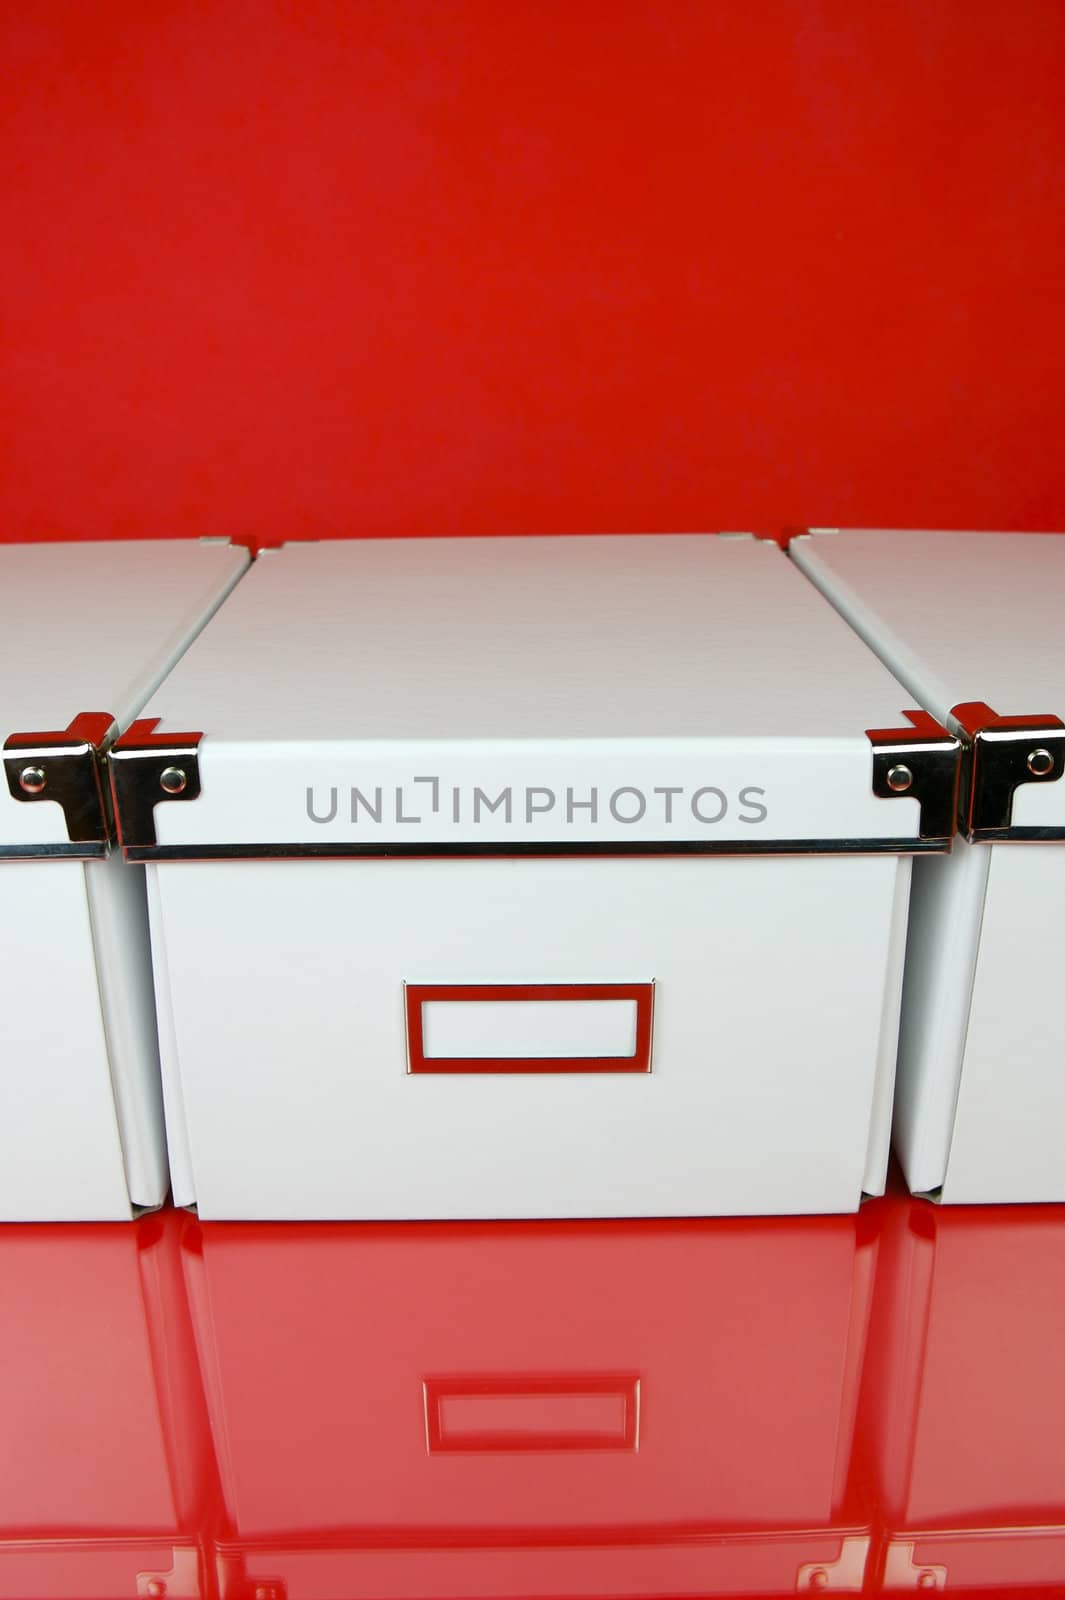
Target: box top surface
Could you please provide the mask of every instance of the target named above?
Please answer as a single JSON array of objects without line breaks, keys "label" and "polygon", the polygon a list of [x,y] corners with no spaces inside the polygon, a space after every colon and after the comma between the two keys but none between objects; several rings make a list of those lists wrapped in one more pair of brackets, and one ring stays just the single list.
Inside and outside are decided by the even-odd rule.
[{"label": "box top surface", "polygon": [[900,687],[794,570],[778,547],[765,541],[696,536],[590,537],[374,540],[285,546],[263,558],[146,708],[169,726],[196,724],[218,740],[521,740],[637,738],[850,737],[900,715]]},{"label": "box top surface", "polygon": [[[775,545],[745,537],[669,536],[381,540],[289,545],[265,554],[144,709],[165,732],[202,732],[194,804],[155,807],[158,841],[176,849],[276,844],[354,849],[372,821],[378,843],[458,847],[460,842],[602,842],[702,838],[709,827],[754,849],[773,839],[914,839],[920,831],[920,806],[911,795],[888,807],[873,794],[869,728],[898,728],[911,701],[898,683]],[[525,797],[530,786],[558,797],[522,824],[469,810],[474,785]],[[699,788],[713,784],[727,795],[728,822],[669,819],[668,784],[679,784],[678,815]],[[591,816],[618,787],[660,796],[632,818]],[[740,791],[762,788],[774,759],[774,808],[756,822],[739,820]],[[413,817],[411,797],[396,798],[403,784],[422,784],[433,814]],[[338,798],[354,785],[371,803],[354,817]],[[592,788],[600,798],[585,812],[579,802]]]},{"label": "box top surface", "polygon": [[226,542],[163,540],[139,542],[0,545],[0,593],[4,619],[0,634],[0,729],[5,737],[13,731],[63,728],[78,711],[111,711],[121,727],[128,722],[247,561],[247,552]]},{"label": "box top surface", "polygon": [[[110,713],[120,729],[125,727],[247,564],[247,552],[224,541],[165,541],[0,545],[0,744],[12,735],[64,731],[79,713]],[[40,841],[58,843],[68,839],[59,805],[25,805],[14,799],[0,779],[0,848]]]},{"label": "box top surface", "polygon": [[848,599],[898,673],[940,719],[947,717],[954,705],[979,700],[990,703],[1003,715],[1054,712],[1065,718],[1065,644],[1062,633],[1062,607],[1065,602],[1065,535],[851,530],[812,533],[809,554],[837,596]]},{"label": "box top surface", "polygon": [[[792,545],[794,557],[880,655],[914,698],[947,726],[959,726],[952,709],[980,701],[1002,718],[1058,717],[1065,723],[1065,649],[1061,623],[1065,594],[1065,535],[871,530],[819,530]],[[1065,825],[1065,781],[1026,784],[1013,795],[1013,818],[1019,827]]]}]

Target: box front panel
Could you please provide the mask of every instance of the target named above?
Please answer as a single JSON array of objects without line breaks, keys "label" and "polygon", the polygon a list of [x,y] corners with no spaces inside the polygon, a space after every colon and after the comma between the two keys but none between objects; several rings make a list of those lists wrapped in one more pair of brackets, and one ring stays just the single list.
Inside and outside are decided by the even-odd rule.
[{"label": "box front panel", "polygon": [[1059,998],[1065,966],[1065,928],[1060,909],[1065,897],[1065,845],[993,845],[959,1096],[943,1198],[952,1202],[1065,1201],[1065,1016]]},{"label": "box front panel", "polygon": [[[687,859],[683,858],[160,864],[158,879],[173,1020],[197,1200],[203,1216],[412,1218],[725,1213],[851,1209],[861,1193],[888,966],[890,922],[898,865],[892,858]],[[404,986],[644,986],[654,983],[654,1022],[649,1071],[574,1071],[572,1024],[567,1025],[568,1070],[411,1072]]]},{"label": "box front panel", "polygon": [[0,965],[0,1011],[6,1024],[0,1067],[0,1219],[33,1221],[129,1218],[130,1208],[104,1034],[83,865],[79,862],[8,862],[0,866],[0,922],[5,953]]}]

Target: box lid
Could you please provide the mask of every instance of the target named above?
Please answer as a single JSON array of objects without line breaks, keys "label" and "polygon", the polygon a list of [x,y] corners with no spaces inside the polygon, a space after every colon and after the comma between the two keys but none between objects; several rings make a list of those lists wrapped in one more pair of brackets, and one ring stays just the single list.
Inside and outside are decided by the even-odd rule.
[{"label": "box lid", "polygon": [[[570,537],[566,538],[422,539],[293,544],[264,554],[114,750],[112,766],[121,837],[130,858],[349,854],[692,850],[913,850],[945,847],[951,830],[957,742],[928,720],[907,721],[908,695],[774,545],[743,536]],[[899,768],[909,781],[894,793],[886,774]]]},{"label": "box lid", "polygon": [[915,700],[964,740],[958,827],[971,839],[1065,839],[1065,649],[1060,628],[1065,589],[1065,535],[858,530],[819,530],[792,543],[792,556],[906,686]]},{"label": "box lid", "polygon": [[4,781],[0,782],[0,857],[99,856],[108,853],[111,827],[106,778],[101,773],[100,758],[118,731],[126,726],[245,568],[249,553],[224,541],[166,541],[0,546],[0,740],[3,744]]}]

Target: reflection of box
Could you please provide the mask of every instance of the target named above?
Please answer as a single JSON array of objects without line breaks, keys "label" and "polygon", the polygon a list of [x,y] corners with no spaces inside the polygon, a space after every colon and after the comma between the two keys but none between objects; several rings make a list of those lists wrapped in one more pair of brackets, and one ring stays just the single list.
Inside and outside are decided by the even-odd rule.
[{"label": "reflection of box", "polygon": [[887,1538],[885,1586],[888,1590],[1060,1594],[1065,1592],[1065,1391],[1061,1356],[1065,1346],[1065,1215],[1047,1206],[1019,1214],[935,1209],[916,1201],[881,1238],[881,1260],[870,1342],[870,1390],[880,1405],[871,1434],[877,1441]]},{"label": "reflection of box", "polygon": [[764,1222],[433,1225],[262,1227],[187,1224],[186,1270],[222,1475],[228,1527],[219,1552],[226,1596],[347,1597],[754,1593],[819,1589],[826,1573],[837,1587],[860,1589],[869,1545],[867,1522],[849,1481],[852,1437],[875,1251],[858,1243],[863,1217]]},{"label": "reflection of box", "polygon": [[1065,536],[858,532],[817,533],[792,544],[795,558],[924,706],[965,740],[960,818],[963,834],[950,858],[916,865],[896,1106],[896,1145],[911,1188],[961,1202],[1065,1200],[1065,1017],[1058,998],[1065,965],[1065,781],[1065,645],[1061,636],[1065,597]]},{"label": "reflection of box", "polygon": [[4,1440],[0,1453],[0,1598],[6,1600],[108,1600],[165,1595],[168,1600],[193,1600],[202,1593],[200,1528],[211,1456],[175,1233],[155,1216],[126,1227],[62,1226],[0,1228],[0,1275],[4,1305],[0,1318],[0,1408]]},{"label": "reflection of box", "polygon": [[110,803],[100,758],[117,732],[125,727],[242,571],[248,555],[223,541],[0,546],[0,583],[4,612],[0,641],[0,725],[4,770],[0,780],[0,1011],[5,1021],[0,1074],[0,1218],[35,1220],[128,1219],[132,1207],[159,1206],[167,1192],[167,1179],[143,872],[108,856],[111,830]]},{"label": "reflection of box", "polygon": [[[131,859],[148,862],[175,1198],[211,1217],[489,1217],[846,1210],[883,1186],[911,852],[944,848],[952,828],[957,743],[921,717],[900,730],[907,696],[773,545],[740,538],[399,540],[287,547],[264,555],[146,709],[149,720],[113,756],[122,838]],[[171,762],[190,779],[174,804],[159,790],[160,771]],[[169,728],[204,730],[182,742]]]}]

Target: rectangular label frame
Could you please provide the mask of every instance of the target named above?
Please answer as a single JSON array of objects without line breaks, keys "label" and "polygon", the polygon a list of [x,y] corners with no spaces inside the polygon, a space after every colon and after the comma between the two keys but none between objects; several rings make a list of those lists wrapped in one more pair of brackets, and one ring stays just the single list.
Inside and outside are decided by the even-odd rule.
[{"label": "rectangular label frame", "polygon": [[[485,1074],[549,1074],[602,1073],[650,1074],[651,1068],[655,984],[651,982],[622,984],[404,984],[407,1039],[408,1071],[410,1075]],[[434,1002],[558,1002],[564,1001],[634,1001],[636,1008],[635,1052],[630,1056],[590,1057],[518,1056],[496,1057],[429,1057],[425,1055],[422,1005]]]}]

